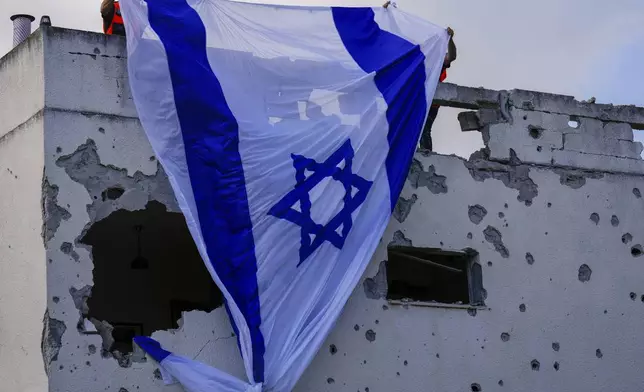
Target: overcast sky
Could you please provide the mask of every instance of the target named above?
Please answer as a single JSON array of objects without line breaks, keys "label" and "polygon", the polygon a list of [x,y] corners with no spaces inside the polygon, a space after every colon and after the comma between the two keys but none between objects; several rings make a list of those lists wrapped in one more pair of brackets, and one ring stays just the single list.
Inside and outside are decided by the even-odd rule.
[{"label": "overcast sky", "polygon": [[[398,0],[398,8],[415,13],[437,24],[454,28],[459,57],[450,70],[448,81],[465,85],[501,89],[519,88],[568,94],[584,100],[594,95],[599,102],[644,105],[644,0],[543,0],[537,1],[515,0]],[[100,0],[0,0],[0,54],[6,53],[11,47],[12,27],[9,16],[15,13],[30,13],[38,19],[44,14],[50,15],[55,26],[86,30],[100,31],[102,24],[99,12]],[[465,156],[481,145],[480,134],[476,132],[461,133],[456,126],[455,113],[444,110],[434,126],[436,149],[441,152],[454,153]],[[264,2],[293,4],[376,5],[381,3],[367,0],[285,0]]]}]

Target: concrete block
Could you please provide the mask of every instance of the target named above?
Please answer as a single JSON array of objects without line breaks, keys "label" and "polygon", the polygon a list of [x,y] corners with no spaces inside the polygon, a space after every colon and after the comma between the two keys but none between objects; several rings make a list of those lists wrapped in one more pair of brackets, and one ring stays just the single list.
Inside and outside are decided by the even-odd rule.
[{"label": "concrete block", "polygon": [[644,160],[639,159],[622,158],[606,155],[589,154],[580,152],[559,150],[553,151],[553,165],[558,166],[570,167],[601,171],[612,172],[636,174],[644,174]]},{"label": "concrete block", "polygon": [[459,113],[457,117],[461,128],[461,131],[465,132],[470,131],[474,131],[480,129],[479,119],[478,118],[477,113],[472,111],[464,112]]},{"label": "concrete block", "polygon": [[483,108],[484,109],[479,109],[477,113],[479,125],[482,126],[504,122],[508,122],[503,117],[502,113],[499,109],[495,109]]},{"label": "concrete block", "polygon": [[578,130],[569,126],[570,116],[536,111],[532,111],[514,108],[512,111],[512,115],[515,126],[520,127],[536,126],[548,131],[565,133],[572,132],[578,132]]},{"label": "concrete block", "polygon": [[482,107],[497,107],[499,103],[499,91],[484,89],[486,88],[475,88],[457,85],[449,83],[439,83],[434,96],[434,103],[445,106],[467,109],[478,109]]},{"label": "concrete block", "polygon": [[564,150],[571,151],[577,151],[591,154],[610,155],[624,158],[641,159],[642,149],[642,144],[638,142],[631,142],[627,140],[611,139],[589,134],[571,134],[564,137]]},{"label": "concrete block", "polygon": [[581,117],[577,117],[573,119],[579,123],[579,124],[577,133],[597,136],[600,137],[604,137],[604,123],[600,120],[592,118]]},{"label": "concrete block", "polygon": [[552,132],[535,127],[535,128],[506,124],[494,124],[489,126],[489,137],[487,145],[490,151],[490,158],[495,160],[506,161],[510,159],[510,149],[514,150],[518,159],[526,163],[545,164],[550,164],[552,159],[552,150],[563,148],[563,134],[559,132]]},{"label": "concrete block", "polygon": [[633,132],[632,128],[630,124],[624,123],[610,122],[604,123],[604,133],[606,137],[611,138],[630,141],[633,141]]}]

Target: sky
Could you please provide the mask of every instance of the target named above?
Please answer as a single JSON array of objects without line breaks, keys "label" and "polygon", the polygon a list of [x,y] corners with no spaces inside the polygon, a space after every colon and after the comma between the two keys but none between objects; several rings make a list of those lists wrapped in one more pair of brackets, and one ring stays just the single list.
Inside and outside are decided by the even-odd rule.
[{"label": "sky", "polygon": [[[454,28],[459,57],[449,70],[448,81],[463,85],[496,89],[509,89],[516,88],[572,95],[579,99],[597,98],[597,102],[644,105],[644,0],[542,0],[538,1],[512,0],[397,0],[397,6],[401,9],[416,14],[436,24]],[[99,10],[100,0],[0,0],[0,55],[11,49],[12,25],[8,17],[16,13],[29,13],[36,17],[35,28],[40,17],[44,14],[50,15],[54,26],[100,32],[102,25]],[[480,132],[461,133],[456,118],[457,110],[443,108],[434,126],[434,144],[437,151],[443,153],[454,153],[465,157],[482,146]],[[371,6],[380,5],[380,1],[366,0],[263,0],[268,3],[319,5]]]}]

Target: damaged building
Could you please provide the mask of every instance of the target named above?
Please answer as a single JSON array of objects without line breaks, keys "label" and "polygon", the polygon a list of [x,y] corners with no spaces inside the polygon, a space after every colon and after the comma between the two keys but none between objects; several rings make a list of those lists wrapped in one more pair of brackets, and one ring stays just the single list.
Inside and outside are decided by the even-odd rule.
[{"label": "damaged building", "polygon": [[[414,157],[405,186],[378,249],[328,339],[296,387],[296,391],[572,391],[639,390],[644,383],[642,348],[644,344],[644,226],[644,164],[641,143],[633,141],[633,130],[644,129],[644,108],[583,103],[566,96],[521,90],[497,91],[442,83],[435,98],[439,104],[464,109],[458,118],[462,131],[481,132],[485,147],[468,159],[419,151]],[[138,120],[127,78],[125,39],[43,26],[0,60],[0,214],[0,390],[36,392],[143,391],[182,391],[180,385],[165,386],[155,363],[132,344],[132,335],[153,336],[171,351],[206,363],[245,379],[241,356],[219,292],[204,268],[164,172],[155,157]]]}]

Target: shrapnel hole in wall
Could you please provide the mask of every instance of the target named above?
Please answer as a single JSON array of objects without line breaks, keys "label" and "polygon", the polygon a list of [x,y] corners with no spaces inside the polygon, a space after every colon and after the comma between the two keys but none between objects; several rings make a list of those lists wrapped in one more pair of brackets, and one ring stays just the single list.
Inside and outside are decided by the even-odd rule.
[{"label": "shrapnel hole in wall", "polygon": [[433,302],[449,304],[459,304],[484,305],[485,290],[483,289],[481,267],[476,261],[477,253],[471,249],[461,252],[444,251],[439,249],[398,246],[389,246],[388,251],[387,270],[387,300],[408,300],[422,302]]},{"label": "shrapnel hole in wall", "polygon": [[223,304],[223,296],[212,280],[201,258],[189,232],[182,214],[168,212],[163,204],[153,201],[148,203],[144,210],[134,211],[118,210],[92,226],[80,242],[92,246],[94,285],[87,303],[89,310],[86,319],[93,320],[94,324],[107,325],[112,339],[104,339],[103,351],[125,354],[133,351],[132,337],[136,335],[150,335],[155,331],[177,328],[182,311],[196,310],[211,311]]}]

